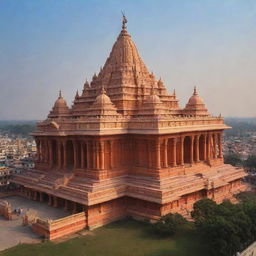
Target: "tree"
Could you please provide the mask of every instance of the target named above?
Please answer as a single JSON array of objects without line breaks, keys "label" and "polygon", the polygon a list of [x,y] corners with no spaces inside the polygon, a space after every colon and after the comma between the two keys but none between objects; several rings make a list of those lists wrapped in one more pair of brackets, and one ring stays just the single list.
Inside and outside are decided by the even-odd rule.
[{"label": "tree", "polygon": [[208,219],[201,225],[200,230],[204,236],[210,246],[210,255],[215,256],[233,256],[240,248],[240,239],[236,232],[235,226],[230,222],[225,219],[225,217],[221,216],[215,216],[213,217]]},{"label": "tree", "polygon": [[249,218],[251,222],[251,242],[256,240],[256,201],[255,199],[253,200],[248,200],[242,203],[243,210],[244,212]]},{"label": "tree", "polygon": [[191,216],[195,219],[196,226],[198,230],[203,236],[205,238],[211,249],[210,255],[217,256],[231,256],[247,247],[250,242],[255,239],[256,223],[256,200],[247,201],[239,204],[234,204],[227,200],[218,205],[213,201],[209,199],[202,199],[194,204],[194,209]]},{"label": "tree", "polygon": [[177,231],[178,229],[183,227],[183,225],[187,223],[187,221],[184,217],[179,214],[174,214],[170,213],[162,217],[155,223],[154,227],[157,232],[162,235],[174,235]]},{"label": "tree", "polygon": [[214,216],[217,209],[217,205],[215,201],[214,201],[210,199],[206,198],[200,200],[195,203],[194,202],[193,210],[191,213],[192,218],[195,220],[196,225],[199,225],[205,221],[206,219],[211,217]]},{"label": "tree", "polygon": [[248,157],[244,162],[244,166],[250,168],[256,168],[256,155],[249,155]]},{"label": "tree", "polygon": [[224,163],[226,164],[230,164],[234,166],[238,166],[242,164],[242,160],[239,154],[233,152],[229,152],[231,153],[226,153],[228,154],[224,155]]}]

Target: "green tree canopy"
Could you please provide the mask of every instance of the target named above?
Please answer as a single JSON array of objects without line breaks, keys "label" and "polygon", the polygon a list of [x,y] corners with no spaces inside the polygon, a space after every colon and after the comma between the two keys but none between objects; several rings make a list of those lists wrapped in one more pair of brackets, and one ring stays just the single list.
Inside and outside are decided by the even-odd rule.
[{"label": "green tree canopy", "polygon": [[183,225],[187,223],[187,221],[184,217],[179,214],[174,214],[170,213],[162,217],[156,222],[154,226],[156,231],[161,234],[164,235],[174,235],[177,231],[180,227],[181,229]]},{"label": "green tree canopy", "polygon": [[224,155],[224,163],[226,164],[230,164],[234,166],[238,166],[242,164],[242,160],[240,155],[237,153],[231,152]]}]

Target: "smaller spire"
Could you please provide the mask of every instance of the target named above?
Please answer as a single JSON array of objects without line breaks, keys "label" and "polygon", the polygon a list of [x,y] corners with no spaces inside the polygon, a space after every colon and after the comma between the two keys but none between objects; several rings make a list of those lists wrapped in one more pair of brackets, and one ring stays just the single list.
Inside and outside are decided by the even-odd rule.
[{"label": "smaller spire", "polygon": [[89,87],[89,84],[87,78],[86,79],[86,80],[84,84],[84,87]]},{"label": "smaller spire", "polygon": [[194,86],[194,91],[193,95],[198,95],[198,94],[196,86]]},{"label": "smaller spire", "polygon": [[173,92],[173,96],[176,97],[176,90],[174,88]]},{"label": "smaller spire", "polygon": [[104,85],[102,85],[101,90],[100,94],[101,93],[102,94],[106,94],[106,91]]},{"label": "smaller spire", "polygon": [[95,72],[92,79],[95,80],[97,77],[96,73]]},{"label": "smaller spire", "polygon": [[62,93],[60,89],[59,94],[59,98],[62,98]]},{"label": "smaller spire", "polygon": [[78,90],[77,89],[75,98],[78,98],[79,96]]}]

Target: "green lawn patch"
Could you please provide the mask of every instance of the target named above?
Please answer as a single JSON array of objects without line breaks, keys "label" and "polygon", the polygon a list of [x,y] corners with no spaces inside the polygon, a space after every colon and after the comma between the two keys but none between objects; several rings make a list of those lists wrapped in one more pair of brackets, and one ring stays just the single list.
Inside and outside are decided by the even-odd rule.
[{"label": "green lawn patch", "polygon": [[172,237],[159,237],[152,229],[151,224],[136,221],[131,219],[126,219],[105,226],[96,230],[92,231],[92,235],[88,235],[77,238],[71,239],[63,243],[55,244],[51,242],[47,242],[39,244],[27,245],[19,245],[0,253],[1,256],[52,256],[60,255],[63,256],[132,256],[202,256],[207,255],[207,249],[202,240],[193,227],[193,224],[189,224],[183,231],[181,231]]}]

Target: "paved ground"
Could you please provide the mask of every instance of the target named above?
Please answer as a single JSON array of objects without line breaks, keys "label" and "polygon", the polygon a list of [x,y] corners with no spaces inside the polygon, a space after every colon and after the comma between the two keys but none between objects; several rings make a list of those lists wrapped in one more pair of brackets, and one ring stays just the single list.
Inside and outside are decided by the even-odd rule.
[{"label": "paved ground", "polygon": [[4,200],[8,201],[11,205],[13,210],[16,208],[21,208],[25,210],[23,211],[28,211],[28,215],[38,217],[44,219],[51,219],[53,220],[65,217],[69,215],[71,215],[67,212],[66,212],[62,209],[52,207],[47,205],[47,203],[42,203],[35,201],[29,200],[25,198],[18,196],[9,196],[11,197],[1,198]]},{"label": "paved ground", "polygon": [[22,227],[22,219],[21,217],[15,220],[9,221],[6,220],[2,217],[0,217],[0,251],[14,246],[20,243],[32,243],[39,242],[42,240],[35,234],[34,234],[29,226],[24,227],[23,225]]},{"label": "paved ground", "polygon": [[[31,227],[27,226],[26,227],[22,226],[22,216],[15,216],[14,220],[8,221],[1,217],[0,218],[0,251],[14,246],[20,243],[36,243],[41,241],[40,237],[32,232]],[[46,203],[42,203],[34,201],[31,201],[25,198],[17,196],[12,196],[5,198],[0,198],[8,201],[11,205],[13,210],[16,208],[23,208],[25,212],[27,210],[30,217],[39,217],[43,219],[50,219],[54,220],[60,218],[62,218],[69,215],[69,213],[64,211],[63,209],[59,209],[48,206]]]}]

